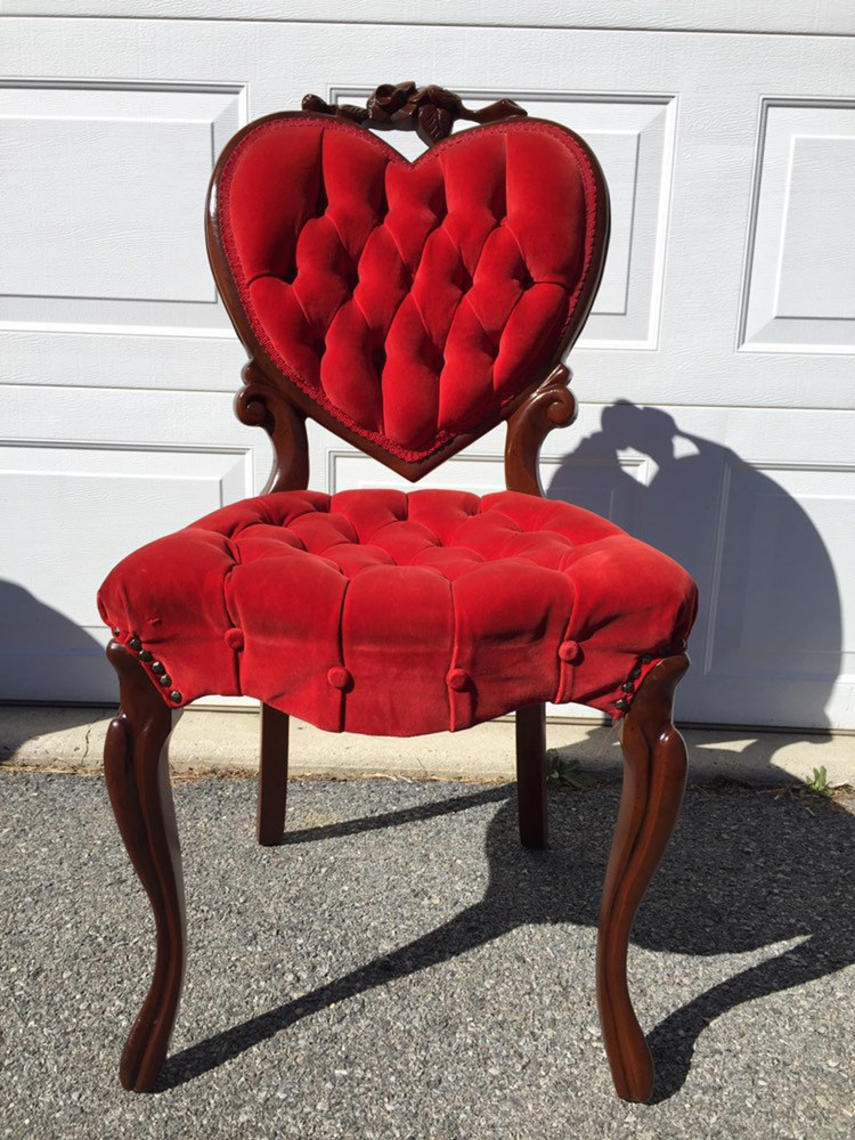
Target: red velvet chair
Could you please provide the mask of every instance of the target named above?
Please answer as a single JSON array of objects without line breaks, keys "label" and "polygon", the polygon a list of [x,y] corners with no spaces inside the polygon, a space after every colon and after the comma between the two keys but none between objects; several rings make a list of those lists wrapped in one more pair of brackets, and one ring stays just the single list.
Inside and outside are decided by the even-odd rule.
[{"label": "red velvet chair", "polygon": [[[265,494],[224,508],[132,554],[109,575],[99,594],[100,613],[113,630],[107,653],[120,678],[121,706],[104,750],[107,784],[122,836],[151,901],[157,924],[157,958],[151,988],[127,1042],[119,1071],[125,1088],[151,1089],[166,1053],[180,992],[184,954],[183,886],[165,751],[173,710],[204,694],[249,695],[262,700],[259,842],[275,845],[283,834],[289,715],[328,729],[401,736],[462,728],[515,711],[520,836],[528,847],[545,844],[544,702],[580,701],[623,720],[622,743],[628,772],[605,884],[599,929],[597,986],[604,1040],[618,1095],[642,1101],[652,1094],[653,1064],[627,995],[626,950],[632,919],[673,827],[685,783],[685,748],[671,721],[672,691],[689,663],[683,651],[697,609],[694,583],[676,563],[583,509],[540,497],[537,450],[550,429],[575,418],[568,371],[559,361],[581,330],[599,283],[608,236],[608,196],[599,166],[583,140],[559,125],[531,118],[507,99],[475,114],[447,91],[410,85],[379,88],[366,108],[336,109],[308,96],[302,112],[273,115],[247,126],[226,146],[212,178],[207,219],[208,251],[220,292],[250,358],[235,406],[241,421],[265,427],[275,446],[276,466]],[[508,424],[505,492],[484,496],[445,490],[312,492],[307,488],[306,414],[413,482],[504,419]],[[364,127],[415,127],[430,147],[413,165]],[[445,139],[455,117],[481,123]]]}]

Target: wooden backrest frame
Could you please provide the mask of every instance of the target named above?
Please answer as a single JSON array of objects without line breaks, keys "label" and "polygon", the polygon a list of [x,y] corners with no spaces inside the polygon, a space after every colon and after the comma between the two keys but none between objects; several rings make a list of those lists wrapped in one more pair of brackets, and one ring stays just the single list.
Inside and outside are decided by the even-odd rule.
[{"label": "wooden backrest frame", "polygon": [[570,425],[576,417],[575,399],[568,389],[570,371],[560,362],[577,338],[587,318],[601,280],[610,231],[608,191],[600,166],[586,142],[563,126],[587,155],[594,175],[598,203],[590,268],[571,319],[551,360],[533,377],[530,384],[513,400],[469,432],[456,434],[443,448],[418,461],[406,461],[347,428],[313,401],[272,361],[249,323],[223,246],[218,215],[218,181],[232,153],[249,131],[266,122],[310,115],[326,114],[380,129],[414,129],[430,147],[448,134],[456,117],[481,123],[511,121],[527,113],[511,100],[502,100],[476,112],[465,108],[457,95],[436,87],[417,88],[411,83],[378,87],[364,108],[330,106],[311,94],[303,99],[304,111],[276,113],[247,125],[228,142],[213,171],[206,206],[206,246],[217,286],[236,331],[250,358],[242,372],[244,387],[236,394],[235,411],[242,423],[266,429],[275,450],[274,466],[264,492],[307,488],[309,465],[305,420],[307,416],[414,483],[503,420],[509,421],[505,457],[505,473],[507,489],[542,495],[538,472],[539,446],[553,427]]}]

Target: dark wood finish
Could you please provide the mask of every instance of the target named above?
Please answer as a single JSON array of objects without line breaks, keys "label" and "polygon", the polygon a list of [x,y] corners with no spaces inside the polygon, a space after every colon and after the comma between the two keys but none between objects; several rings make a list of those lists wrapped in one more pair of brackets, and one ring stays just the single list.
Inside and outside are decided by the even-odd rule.
[{"label": "dark wood finish", "polygon": [[[505,478],[507,489],[544,497],[539,475],[539,456],[542,443],[552,428],[570,425],[576,417],[576,402],[568,387],[572,374],[564,364],[558,364],[540,386],[526,397],[508,421],[505,455]],[[543,848],[548,844],[545,726],[545,706],[541,703],[516,710],[516,766],[520,840],[524,847]]]},{"label": "dark wood finish", "polygon": [[483,124],[511,118],[527,117],[527,112],[513,100],[504,98],[476,111],[465,107],[459,95],[433,84],[418,89],[413,81],[396,84],[381,84],[368,98],[365,107],[342,104],[330,104],[314,94],[307,94],[302,101],[303,111],[334,116],[363,126],[378,129],[416,130],[423,142],[430,147],[449,135],[455,121],[461,119]]},{"label": "dark wood finish", "polygon": [[181,858],[165,747],[172,725],[172,713],[134,655],[122,645],[112,640],[107,648],[107,656],[119,676],[121,702],[118,714],[109,727],[105,744],[105,776],[114,814],[131,861],[150,899],[156,927],[156,958],[150,989],[128,1037],[120,1063],[120,1081],[127,1090],[146,1091],[152,1089],[166,1054],[182,988],[186,934]]},{"label": "dark wood finish", "polygon": [[521,844],[529,848],[545,848],[548,842],[547,800],[546,793],[546,737],[545,704],[540,703],[519,708],[515,714],[516,763],[519,831]]},{"label": "dark wood finish", "polygon": [[682,654],[666,658],[653,668],[643,682],[623,723],[621,741],[624,757],[624,783],[614,839],[607,869],[600,912],[597,959],[597,995],[604,1042],[617,1094],[628,1101],[649,1101],[653,1091],[654,1073],[651,1055],[630,1002],[626,972],[628,941],[636,911],[666,847],[679,812],[685,786],[687,765],[685,743],[671,721],[674,688],[688,667],[688,658]]},{"label": "dark wood finish", "polygon": [[539,474],[539,455],[542,442],[553,428],[573,424],[577,413],[576,400],[567,387],[571,379],[570,370],[563,364],[558,364],[538,388],[529,395],[508,420],[505,454],[505,477],[507,489],[544,497]]},{"label": "dark wood finish", "polygon": [[[281,405],[291,404],[302,417],[310,416],[326,428],[410,481],[415,482],[516,412],[555,369],[577,338],[587,318],[601,279],[610,227],[607,186],[596,158],[581,138],[565,128],[585,151],[590,161],[597,187],[598,208],[593,243],[594,252],[590,269],[579,296],[574,313],[552,358],[531,380],[529,387],[500,410],[493,413],[472,430],[456,435],[433,453],[417,461],[404,460],[341,424],[301,389],[273,362],[256,336],[247,317],[223,247],[218,216],[218,182],[234,150],[248,133],[265,123],[297,117],[310,117],[307,112],[281,112],[253,122],[236,134],[224,149],[215,167],[208,193],[206,208],[206,244],[209,260],[219,291],[234,327],[250,358],[251,366],[243,375],[250,378],[255,393],[246,402],[240,392],[237,398],[238,414],[242,416],[242,408],[256,401],[259,392],[267,393],[264,402],[270,407],[273,393],[279,392]],[[277,470],[286,470],[292,461],[290,454],[291,435],[283,440],[287,451],[277,459]],[[277,436],[270,432],[275,448],[280,446]]]},{"label": "dark wood finish", "polygon": [[293,404],[276,386],[270,384],[266,377],[251,361],[244,367],[242,375],[245,385],[235,396],[235,414],[240,421],[248,426],[259,426],[264,428],[271,440],[274,450],[273,468],[262,493],[286,490],[307,489],[309,479],[309,461],[304,412]]},{"label": "dark wood finish", "polygon": [[287,794],[289,727],[290,718],[288,714],[263,703],[261,710],[261,736],[257,826],[258,843],[265,846],[275,846],[282,842],[284,831]]},{"label": "dark wood finish", "polygon": [[[251,361],[243,370],[244,388],[236,394],[235,411],[240,421],[250,426],[263,426],[274,447],[274,463],[263,493],[304,489],[309,485],[309,458],[304,414],[289,401],[278,388],[272,386]],[[289,727],[289,715],[270,706],[261,705],[261,736],[257,816],[257,838],[260,845],[273,846],[282,842],[286,809]]]}]

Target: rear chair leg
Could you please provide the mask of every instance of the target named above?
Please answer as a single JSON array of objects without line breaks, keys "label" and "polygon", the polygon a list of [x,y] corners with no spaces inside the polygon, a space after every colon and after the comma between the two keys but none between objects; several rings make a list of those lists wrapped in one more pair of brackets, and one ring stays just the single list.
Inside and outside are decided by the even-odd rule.
[{"label": "rear chair leg", "polygon": [[654,1073],[651,1055],[633,1010],[628,991],[626,971],[628,940],[636,911],[666,847],[678,815],[685,785],[687,765],[685,743],[671,722],[674,688],[688,667],[688,658],[682,654],[663,659],[648,675],[638,691],[623,724],[621,741],[624,757],[624,783],[614,839],[608,864],[600,913],[597,958],[597,992],[603,1038],[616,1090],[621,1098],[631,1101],[648,1101],[653,1093]]},{"label": "rear chair leg", "polygon": [[289,733],[289,715],[263,703],[261,711],[261,737],[257,827],[258,843],[265,846],[274,846],[281,843],[284,835],[287,789]]},{"label": "rear chair leg", "polygon": [[515,716],[517,791],[520,840],[523,846],[531,848],[545,848],[548,842],[547,800],[546,791],[545,704],[539,703],[517,709]]},{"label": "rear chair leg", "polygon": [[127,1090],[149,1091],[153,1086],[166,1055],[182,987],[186,936],[183,884],[180,853],[165,745],[172,727],[172,713],[149,680],[135,656],[121,644],[111,640],[106,654],[119,676],[121,701],[117,716],[109,726],[105,744],[105,778],[117,824],[134,867],[148,895],[154,915],[157,941],[155,967],[149,991],[130,1033],[120,1061],[120,1081]]}]

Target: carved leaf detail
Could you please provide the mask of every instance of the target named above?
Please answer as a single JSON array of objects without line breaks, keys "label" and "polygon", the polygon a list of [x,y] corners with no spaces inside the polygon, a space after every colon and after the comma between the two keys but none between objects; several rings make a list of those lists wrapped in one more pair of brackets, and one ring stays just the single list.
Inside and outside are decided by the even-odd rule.
[{"label": "carved leaf detail", "polygon": [[417,130],[420,137],[430,146],[444,138],[450,133],[453,122],[453,117],[449,111],[431,104],[425,104],[419,109]]}]

